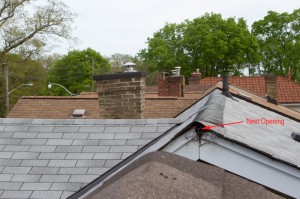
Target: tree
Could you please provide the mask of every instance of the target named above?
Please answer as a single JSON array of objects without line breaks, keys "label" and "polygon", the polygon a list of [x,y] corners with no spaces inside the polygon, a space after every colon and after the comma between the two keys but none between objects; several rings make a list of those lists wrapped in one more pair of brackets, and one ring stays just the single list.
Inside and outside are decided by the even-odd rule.
[{"label": "tree", "polygon": [[264,17],[264,19],[254,22],[252,26],[252,31],[259,41],[261,62],[257,70],[261,73],[265,74],[282,75],[287,75],[289,69],[291,70],[293,79],[300,81],[300,9],[298,9],[289,14],[286,12],[282,13],[278,13],[273,11],[269,11],[267,16]]},{"label": "tree", "polygon": [[184,32],[184,28],[186,28],[186,23],[178,24],[170,23],[172,24],[167,24],[161,29],[158,32],[154,33],[153,38],[147,38],[148,47],[140,51],[138,55],[139,59],[144,60],[150,67],[152,71],[168,71],[173,70],[175,66],[181,66],[184,68],[188,67],[187,60],[188,62],[188,58],[185,53],[184,42],[183,43]]},{"label": "tree", "polygon": [[[39,5],[40,1],[28,0],[0,0],[0,66],[5,66],[5,89],[7,94],[9,90],[9,84],[8,86],[9,79],[7,71],[12,70],[14,63],[7,59],[11,54],[21,54],[25,60],[29,59],[35,55],[43,54],[41,53],[45,50],[46,44],[58,42],[60,37],[61,38],[71,39],[71,25],[75,16],[63,2],[59,0],[48,0]],[[8,94],[5,95],[8,99]]]},{"label": "tree", "polygon": [[122,54],[116,53],[112,55],[110,59],[110,62],[112,67],[121,68],[123,65],[124,64],[127,62],[132,61],[133,57],[131,55],[127,54]]},{"label": "tree", "polygon": [[[33,96],[38,94],[39,90],[46,86],[45,85],[46,71],[41,62],[30,59],[27,59],[25,62],[21,55],[9,54],[5,58],[10,64],[10,69],[8,78],[9,82],[9,92],[21,85],[29,83],[33,83],[33,87],[23,87],[16,90],[9,95],[10,107],[13,107],[20,97],[25,95],[29,96]],[[4,77],[3,70],[0,70],[0,117],[5,117],[6,115],[5,103],[4,82]]]},{"label": "tree", "polygon": [[[89,48],[83,51],[75,50],[68,53],[68,54],[57,60],[53,66],[49,68],[47,81],[60,84],[67,88],[70,92],[77,94],[84,91],[92,91],[92,79],[93,69],[92,65],[94,65],[94,75],[102,74],[110,70],[110,65],[108,60],[104,59],[101,54]],[[39,94],[48,95],[69,95],[64,90],[58,87],[54,87],[50,90],[44,90]]]},{"label": "tree", "polygon": [[250,67],[253,63],[257,62],[257,55],[258,45],[255,37],[250,32],[247,27],[245,20],[241,18],[236,21],[234,18],[223,19],[221,15],[212,13],[204,15],[191,21],[187,20],[180,24],[166,24],[165,27],[154,34],[153,38],[148,38],[148,48],[141,50],[139,54],[140,58],[151,64],[152,68],[160,71],[173,69],[177,65],[181,66],[183,74],[187,77],[194,70],[200,67],[200,71],[204,76],[212,76],[230,74],[241,75],[241,70],[246,67]]},{"label": "tree", "polygon": [[46,4],[42,5],[35,5],[32,0],[0,0],[0,56],[9,53],[20,53],[27,57],[31,56],[40,52],[46,45],[50,41],[57,41],[58,38],[62,38],[71,39],[71,25],[75,16],[63,2],[58,0],[48,0]]},{"label": "tree", "polygon": [[246,22],[242,17],[237,20],[233,18],[223,19],[221,15],[212,13],[213,14],[206,14],[203,16],[188,22],[187,28],[185,32],[184,43],[191,61],[191,66],[194,71],[198,67],[204,76],[230,75],[242,75],[241,71],[247,67],[251,67],[251,64],[255,63],[257,59],[257,55],[258,45],[255,37],[251,35],[251,34],[247,27]]},{"label": "tree", "polygon": [[134,68],[136,71],[146,73],[145,82],[147,86],[153,85],[157,85],[157,80],[161,75],[162,74],[158,71],[151,71],[151,69],[150,65],[142,60],[140,60],[138,56],[135,56],[132,61],[137,65]]}]

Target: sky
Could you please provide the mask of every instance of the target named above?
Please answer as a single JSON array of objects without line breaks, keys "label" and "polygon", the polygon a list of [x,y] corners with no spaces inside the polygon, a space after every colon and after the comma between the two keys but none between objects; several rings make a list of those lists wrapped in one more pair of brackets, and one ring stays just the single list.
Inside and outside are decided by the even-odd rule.
[{"label": "sky", "polygon": [[296,9],[300,8],[300,0],[150,0],[86,0],[82,1],[76,0],[61,0],[67,5],[77,14],[74,24],[73,36],[78,39],[78,44],[70,46],[68,42],[63,42],[60,47],[55,48],[53,52],[62,54],[66,54],[70,50],[82,50],[89,47],[101,53],[101,55],[108,56],[117,53],[135,55],[142,49],[147,47],[147,38],[150,37],[167,23],[180,23],[187,19],[191,20],[201,16],[206,13],[221,13],[224,18],[232,17],[243,18],[247,21],[249,28],[253,22],[262,19],[270,9],[277,12],[291,12]]}]

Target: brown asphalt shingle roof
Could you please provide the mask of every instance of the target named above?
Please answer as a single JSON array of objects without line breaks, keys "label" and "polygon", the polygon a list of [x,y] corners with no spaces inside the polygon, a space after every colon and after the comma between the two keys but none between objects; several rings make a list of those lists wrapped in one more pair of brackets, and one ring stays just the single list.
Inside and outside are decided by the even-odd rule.
[{"label": "brown asphalt shingle roof", "polygon": [[121,198],[180,198],[222,198],[226,199],[245,198],[271,198],[285,198],[260,185],[219,168],[202,162],[196,162],[180,156],[165,152],[160,151],[148,154],[137,160],[106,182],[103,186],[87,197],[92,199],[101,198],[112,198],[116,199]]},{"label": "brown asphalt shingle roof", "polygon": [[[76,109],[86,109],[86,119],[100,119],[99,108],[99,101],[97,93],[93,93],[88,95],[70,96],[31,96],[21,97],[9,114],[7,118],[29,118],[52,119],[66,119],[70,118],[71,113]],[[156,92],[156,94],[146,94],[146,98],[145,105],[146,107],[145,118],[173,118],[175,117],[193,104],[202,96],[202,93],[198,93],[192,94],[193,93],[186,94],[184,98],[164,97],[158,97]]]},{"label": "brown asphalt shingle roof", "polygon": [[84,93],[78,96],[31,96],[21,97],[16,104],[13,109],[9,112],[8,118],[33,118],[62,119],[66,119],[70,118],[72,112],[76,109],[86,109],[86,119],[95,119],[99,118],[99,104],[98,95],[95,93]]},{"label": "brown asphalt shingle roof", "polygon": [[185,94],[185,97],[179,97],[181,98],[173,97],[158,97],[157,94],[146,94],[146,98],[145,103],[146,103],[145,118],[173,118],[180,114],[182,112],[195,103],[202,97],[203,93],[196,93],[194,94]]}]

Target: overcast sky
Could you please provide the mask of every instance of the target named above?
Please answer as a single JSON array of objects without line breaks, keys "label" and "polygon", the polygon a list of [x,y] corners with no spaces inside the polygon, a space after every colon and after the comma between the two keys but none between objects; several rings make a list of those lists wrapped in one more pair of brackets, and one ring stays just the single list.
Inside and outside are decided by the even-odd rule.
[{"label": "overcast sky", "polygon": [[300,8],[300,0],[150,0],[86,0],[82,1],[76,0],[63,0],[72,10],[78,14],[74,24],[76,28],[72,34],[79,39],[79,43],[74,47],[70,48],[68,44],[64,44],[59,48],[57,48],[53,51],[64,54],[69,50],[76,49],[82,50],[90,47],[95,50],[106,56],[116,53],[128,54],[135,55],[140,50],[146,47],[146,42],[148,37],[152,37],[153,33],[157,31],[164,26],[166,22],[171,23],[179,23],[187,19],[191,20],[197,17],[201,16],[207,12],[221,13],[223,18],[234,17],[238,18],[243,17],[247,22],[249,26],[255,21],[263,18],[270,9],[279,12],[291,12],[296,9]]}]

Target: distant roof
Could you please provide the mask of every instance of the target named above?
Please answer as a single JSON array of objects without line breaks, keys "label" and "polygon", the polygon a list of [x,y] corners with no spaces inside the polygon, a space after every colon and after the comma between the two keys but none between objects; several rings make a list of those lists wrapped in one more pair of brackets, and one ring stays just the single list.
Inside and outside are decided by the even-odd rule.
[{"label": "distant roof", "polygon": [[170,97],[158,96],[157,93],[146,93],[145,98],[146,96],[145,104],[146,108],[145,109],[145,118],[174,118],[199,100],[202,96],[204,92],[199,92],[197,93],[186,93],[184,97]]},{"label": "distant roof", "polygon": [[[277,76],[277,101],[282,104],[289,103],[299,103],[300,101],[300,84],[293,81],[285,77]],[[242,77],[230,77],[229,80],[230,84],[239,87],[252,93],[258,95],[262,97],[265,97],[266,91],[266,87],[265,80],[263,76],[244,76]],[[200,85],[209,85],[211,86],[222,80],[221,77],[207,77],[200,80]]]},{"label": "distant roof", "polygon": [[[97,93],[84,93],[78,96],[25,96],[20,98],[17,103],[9,113],[8,118],[30,118],[53,119],[69,119],[72,113],[75,109],[86,109],[85,119],[95,119],[100,118],[99,109],[99,101]],[[185,97],[160,97],[155,93],[146,93],[145,108],[145,118],[173,118],[175,117],[193,104],[201,98],[203,92],[189,92],[191,93],[186,93]]]},{"label": "distant roof", "polygon": [[82,93],[77,96],[25,96],[20,98],[17,103],[7,116],[9,118],[36,118],[59,119],[69,119],[72,113],[75,109],[86,109],[86,119],[95,119],[99,118],[99,102],[97,93]]},{"label": "distant roof", "polygon": [[91,194],[88,198],[112,198],[116,199],[131,198],[208,198],[222,199],[259,198],[273,199],[274,198],[285,198],[260,185],[241,177],[219,168],[202,162],[196,162],[180,156],[160,151],[147,154],[131,164],[123,170],[115,177],[109,180],[98,190]]}]

